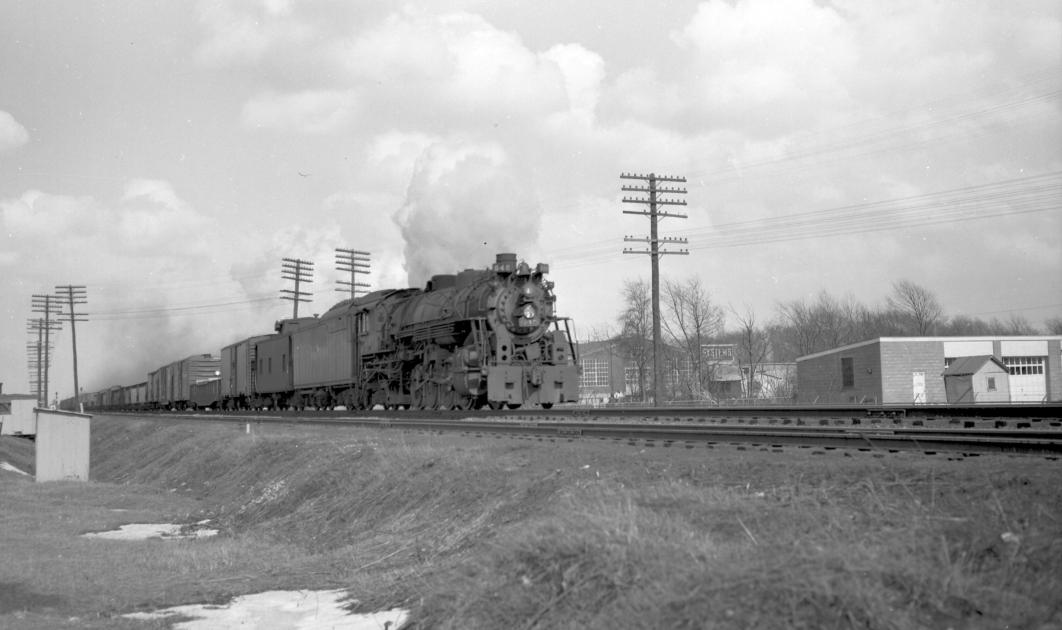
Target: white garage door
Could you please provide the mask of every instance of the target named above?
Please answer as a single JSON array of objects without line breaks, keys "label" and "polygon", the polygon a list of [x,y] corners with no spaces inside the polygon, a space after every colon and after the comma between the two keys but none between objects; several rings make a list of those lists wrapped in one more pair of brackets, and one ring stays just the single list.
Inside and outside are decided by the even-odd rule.
[{"label": "white garage door", "polygon": [[1024,357],[1004,357],[1003,359],[1009,370],[1010,374],[1009,379],[1012,402],[1043,402],[1046,398],[1046,392],[1045,357],[1026,356]]}]

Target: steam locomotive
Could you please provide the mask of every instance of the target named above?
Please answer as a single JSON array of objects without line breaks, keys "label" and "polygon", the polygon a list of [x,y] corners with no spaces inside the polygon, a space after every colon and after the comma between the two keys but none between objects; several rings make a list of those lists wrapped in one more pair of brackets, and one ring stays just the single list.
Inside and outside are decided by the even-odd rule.
[{"label": "steam locomotive", "polygon": [[[424,289],[382,290],[338,303],[322,315],[277,321],[274,333],[250,337],[223,348],[219,357],[196,355],[162,367],[149,375],[147,382],[94,397],[120,407],[123,399],[140,398],[140,407],[169,408],[206,407],[227,409],[304,407],[364,409],[373,407],[431,409],[538,406],[545,408],[578,399],[578,367],[568,319],[555,315],[554,283],[545,279],[549,265],[518,262],[515,254],[502,253],[489,269],[467,269],[454,275],[434,275]],[[216,378],[202,378],[216,366]]]}]

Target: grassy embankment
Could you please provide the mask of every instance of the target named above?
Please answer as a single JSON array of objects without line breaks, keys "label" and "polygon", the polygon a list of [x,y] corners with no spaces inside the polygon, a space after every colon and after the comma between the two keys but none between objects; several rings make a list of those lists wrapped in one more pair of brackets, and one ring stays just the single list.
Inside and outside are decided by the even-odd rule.
[{"label": "grassy embankment", "polygon": [[[274,589],[348,588],[362,610],[402,605],[412,609],[416,627],[469,628],[837,628],[1062,628],[1062,461],[992,456],[963,461],[934,457],[760,452],[729,447],[684,449],[581,441],[559,442],[306,427],[259,427],[249,436],[238,427],[98,419],[93,426],[93,482],[35,484],[10,472],[0,475],[0,628],[165,628],[165,623],[124,621],[119,614]],[[85,540],[78,535],[133,522],[195,522],[208,517],[223,533],[217,538],[178,542]],[[8,438],[0,439],[0,460],[31,471],[32,444]]]}]

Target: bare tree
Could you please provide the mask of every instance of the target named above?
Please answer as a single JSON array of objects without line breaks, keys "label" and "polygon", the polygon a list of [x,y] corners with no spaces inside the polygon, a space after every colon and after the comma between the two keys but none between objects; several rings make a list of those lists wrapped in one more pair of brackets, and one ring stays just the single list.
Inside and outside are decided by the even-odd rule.
[{"label": "bare tree", "polygon": [[1058,335],[1062,335],[1062,317],[1052,317],[1045,321],[1046,330],[1047,334]]},{"label": "bare tree", "polygon": [[634,362],[638,373],[639,395],[645,400],[647,368],[653,361],[653,346],[652,342],[653,328],[651,295],[648,283],[643,279],[624,281],[624,311],[618,316],[618,322],[621,328],[619,344],[621,350],[627,358]]},{"label": "bare tree", "polygon": [[858,341],[859,328],[855,324],[863,308],[851,298],[842,301],[835,298],[823,290],[812,304],[803,299],[779,304],[780,319],[786,325],[775,329],[775,333],[784,339],[783,344],[789,349],[785,354],[795,357],[805,355]]},{"label": "bare tree", "polygon": [[879,337],[900,336],[906,334],[904,316],[896,310],[886,308],[872,309],[860,306],[855,316],[853,342],[871,339]]},{"label": "bare tree", "polygon": [[991,324],[978,318],[964,315],[958,315],[953,317],[941,326],[941,332],[948,335],[961,336],[966,336],[987,335],[994,334]]},{"label": "bare tree", "polygon": [[745,382],[743,388],[747,397],[753,397],[757,389],[756,384],[756,375],[769,354],[770,347],[767,334],[762,328],[757,327],[755,315],[750,306],[746,305],[744,311],[740,313],[731,307],[732,312],[737,320],[739,332],[738,353],[739,366],[742,370],[742,377]]},{"label": "bare tree", "polygon": [[1023,316],[1013,312],[1005,323],[1005,334],[1010,335],[1033,335],[1038,334],[1038,330]]},{"label": "bare tree", "polygon": [[683,349],[690,362],[690,379],[685,385],[687,392],[691,397],[700,398],[707,387],[711,375],[701,347],[722,331],[725,318],[722,309],[713,304],[709,294],[698,278],[691,278],[682,283],[664,281],[664,297],[665,316],[662,320],[663,330],[669,342]]},{"label": "bare tree", "polygon": [[919,336],[925,336],[930,334],[935,330],[936,326],[944,321],[943,308],[934,294],[920,285],[908,280],[901,280],[893,283],[893,293],[887,297],[887,303],[889,307],[903,314],[911,324],[912,331]]}]

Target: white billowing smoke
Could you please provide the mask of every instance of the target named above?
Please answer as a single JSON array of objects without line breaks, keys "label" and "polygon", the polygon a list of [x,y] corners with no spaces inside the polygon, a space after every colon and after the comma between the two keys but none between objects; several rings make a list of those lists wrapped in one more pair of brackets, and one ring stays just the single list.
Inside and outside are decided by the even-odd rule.
[{"label": "white billowing smoke", "polygon": [[494,144],[439,143],[428,147],[417,161],[404,205],[395,216],[405,242],[405,257],[410,287],[422,287],[432,275],[456,273],[467,268],[484,268],[494,261],[495,253],[514,252],[520,255],[537,244],[541,220],[541,211],[526,176],[519,173],[500,146]]}]

